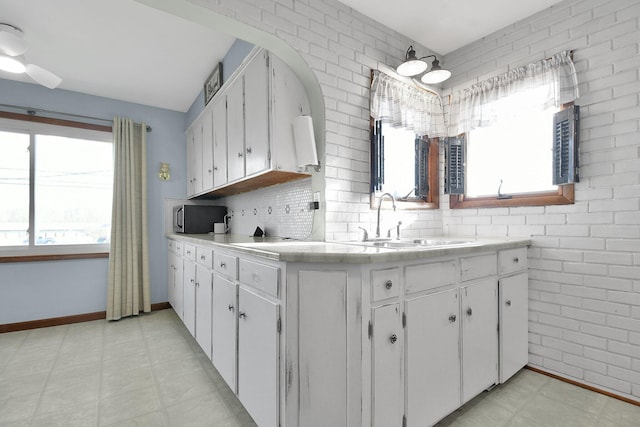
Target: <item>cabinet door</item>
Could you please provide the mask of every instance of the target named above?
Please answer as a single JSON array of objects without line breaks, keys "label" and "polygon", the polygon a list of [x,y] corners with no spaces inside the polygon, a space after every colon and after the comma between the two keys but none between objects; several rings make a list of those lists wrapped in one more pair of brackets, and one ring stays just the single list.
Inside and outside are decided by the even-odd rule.
[{"label": "cabinet door", "polygon": [[528,362],[528,277],[526,272],[511,277],[500,279],[499,286],[500,340],[500,383],[505,382]]},{"label": "cabinet door", "polygon": [[373,309],[372,364],[373,375],[372,382],[373,389],[372,404],[372,425],[376,427],[390,427],[402,425],[403,407],[402,377],[403,335],[399,303],[394,303]]},{"label": "cabinet door", "polygon": [[463,404],[497,382],[498,350],[498,329],[497,280],[493,277],[461,288],[462,346],[462,400]]},{"label": "cabinet door", "polygon": [[246,175],[250,175],[268,168],[269,138],[269,97],[268,74],[268,53],[264,51],[249,64],[244,72],[245,122],[245,136]]},{"label": "cabinet door", "polygon": [[176,302],[175,299],[175,289],[176,291],[175,285],[176,271],[175,273],[176,267],[175,268],[176,260],[177,256],[169,251],[168,258],[167,285],[168,297],[168,301],[175,311]]},{"label": "cabinet door", "polygon": [[174,297],[175,305],[173,305],[174,310],[181,320],[184,316],[184,264],[182,256],[178,255],[173,255],[175,256],[175,260],[174,267],[175,265],[174,275],[175,273],[174,284],[175,289],[174,292]]},{"label": "cabinet door", "polygon": [[407,336],[406,340],[407,422],[408,426],[422,427],[432,425],[459,407],[460,401],[460,361],[459,344],[460,330],[458,289],[453,289],[412,299],[406,302],[406,314],[407,318],[406,331]]},{"label": "cabinet door", "polygon": [[208,109],[204,114],[202,118],[202,178],[201,183],[202,188],[201,191],[208,191],[213,189],[213,119],[212,110]]},{"label": "cabinet door", "polygon": [[195,262],[190,260],[184,259],[184,278],[183,282],[184,286],[183,293],[184,297],[183,304],[183,323],[192,335],[195,336],[195,297],[196,277],[195,275],[196,271]]},{"label": "cabinet door", "polygon": [[227,94],[227,122],[228,180],[233,181],[241,178],[245,176],[245,167],[244,146],[245,142],[244,125],[243,85],[243,78],[239,78],[231,86]]},{"label": "cabinet door", "polygon": [[262,427],[278,427],[278,409],[279,405],[278,396],[278,354],[279,344],[277,326],[280,306],[241,287],[239,291],[238,326],[238,375],[237,394],[239,399],[257,424]]},{"label": "cabinet door", "polygon": [[194,180],[193,184],[194,194],[202,193],[203,189],[203,184],[202,180],[203,172],[203,159],[202,155],[203,143],[203,132],[202,121],[200,120],[195,125],[193,131],[193,139],[192,160],[193,180]]},{"label": "cabinet door", "polygon": [[237,300],[237,285],[230,281],[216,274],[213,279],[212,312],[212,362],[220,374],[231,389],[236,393],[236,344],[237,318],[236,314]]},{"label": "cabinet door", "polygon": [[195,154],[194,131],[196,127],[195,124],[191,129],[187,131],[186,136],[186,145],[187,179],[187,196],[191,196],[195,194]]},{"label": "cabinet door", "polygon": [[217,187],[227,183],[227,121],[226,96],[216,100],[212,108],[213,120],[213,168],[214,172],[213,185]]},{"label": "cabinet door", "polygon": [[195,336],[196,340],[207,356],[211,359],[212,317],[212,271],[198,263],[196,266],[196,305]]}]

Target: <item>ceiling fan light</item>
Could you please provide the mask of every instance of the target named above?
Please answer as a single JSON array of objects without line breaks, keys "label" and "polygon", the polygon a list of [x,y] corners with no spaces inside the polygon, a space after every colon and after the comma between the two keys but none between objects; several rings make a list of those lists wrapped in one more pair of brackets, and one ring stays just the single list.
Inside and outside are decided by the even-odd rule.
[{"label": "ceiling fan light", "polygon": [[26,72],[26,67],[24,63],[17,57],[7,56],[9,55],[0,54],[0,70],[17,74]]}]

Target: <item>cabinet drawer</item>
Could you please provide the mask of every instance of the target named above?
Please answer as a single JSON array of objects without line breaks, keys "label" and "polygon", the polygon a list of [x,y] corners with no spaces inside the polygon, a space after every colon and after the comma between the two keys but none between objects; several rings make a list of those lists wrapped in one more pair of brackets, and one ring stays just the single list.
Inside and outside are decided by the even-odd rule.
[{"label": "cabinet drawer", "polygon": [[523,271],[527,269],[527,247],[513,249],[500,251],[498,257],[499,274],[502,275],[519,271]]},{"label": "cabinet drawer", "polygon": [[242,259],[239,260],[239,279],[240,283],[246,284],[263,291],[275,297],[278,297],[278,278],[279,268]]},{"label": "cabinet drawer", "polygon": [[209,248],[197,246],[196,249],[196,261],[200,264],[209,268],[213,268],[213,249]]},{"label": "cabinet drawer", "polygon": [[183,250],[184,244],[181,242],[177,241],[173,241],[174,245],[174,251],[179,255],[183,255]]},{"label": "cabinet drawer", "polygon": [[461,266],[460,277],[461,281],[465,281],[489,276],[497,274],[497,254],[489,254],[487,255],[483,255],[465,258],[460,259],[460,268]]},{"label": "cabinet drawer", "polygon": [[215,252],[213,256],[214,262],[214,271],[234,280],[237,279],[237,257],[221,253]]},{"label": "cabinet drawer", "polygon": [[169,253],[170,252],[175,252],[175,241],[171,240],[168,240],[168,245],[167,245]]},{"label": "cabinet drawer", "polygon": [[405,284],[407,293],[434,289],[439,287],[456,283],[456,260],[405,267]]},{"label": "cabinet drawer", "polygon": [[185,244],[183,245],[184,249],[184,254],[185,258],[192,260],[196,260],[195,246],[190,244]]},{"label": "cabinet drawer", "polygon": [[399,268],[390,268],[390,269],[371,271],[372,300],[377,301],[383,299],[399,296],[400,291]]}]

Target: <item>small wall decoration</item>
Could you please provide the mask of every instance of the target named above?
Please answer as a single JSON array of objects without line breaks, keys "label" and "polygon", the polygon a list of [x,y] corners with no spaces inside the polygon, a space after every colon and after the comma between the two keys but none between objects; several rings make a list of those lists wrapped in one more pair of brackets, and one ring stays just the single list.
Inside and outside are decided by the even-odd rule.
[{"label": "small wall decoration", "polygon": [[204,85],[204,98],[205,104],[206,106],[215,94],[220,88],[222,84],[222,64],[220,61],[206,81]]}]

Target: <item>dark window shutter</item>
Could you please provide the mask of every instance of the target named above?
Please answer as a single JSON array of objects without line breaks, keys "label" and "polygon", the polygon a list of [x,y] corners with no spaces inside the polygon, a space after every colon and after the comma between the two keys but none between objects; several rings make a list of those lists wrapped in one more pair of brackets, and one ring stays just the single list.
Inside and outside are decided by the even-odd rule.
[{"label": "dark window shutter", "polygon": [[384,163],[384,140],[382,134],[382,121],[375,121],[371,137],[371,191],[374,192],[382,190],[382,185],[384,182],[384,169],[383,171]]},{"label": "dark window shutter", "polygon": [[426,200],[429,194],[428,179],[429,140],[427,136],[416,136],[415,143],[415,197]]},{"label": "dark window shutter", "polygon": [[464,166],[465,152],[464,154],[465,146],[466,134],[462,134],[456,137],[450,137],[446,139],[446,158],[445,191],[451,194],[464,194],[464,177],[465,173]]},{"label": "dark window shutter", "polygon": [[575,182],[579,182],[579,175],[578,171],[579,165],[578,152],[579,110],[579,106],[571,106],[560,111],[554,115],[553,157],[553,184],[557,185],[570,184]]}]

